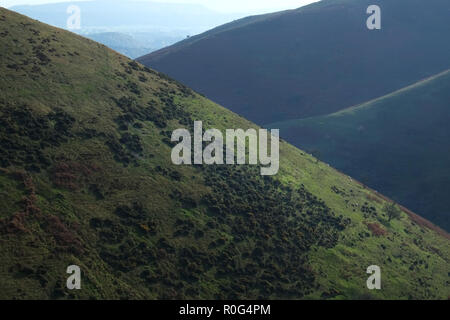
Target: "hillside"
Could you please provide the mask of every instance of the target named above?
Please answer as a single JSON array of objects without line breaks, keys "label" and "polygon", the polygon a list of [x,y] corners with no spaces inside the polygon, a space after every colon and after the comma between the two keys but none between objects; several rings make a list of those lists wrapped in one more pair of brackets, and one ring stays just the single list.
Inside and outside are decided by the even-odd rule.
[{"label": "hillside", "polygon": [[313,151],[321,159],[417,212],[445,229],[450,231],[450,200],[447,195],[447,191],[450,187],[450,130],[448,124],[450,120],[450,70],[388,95],[355,107],[349,108],[337,113],[325,116],[294,120],[268,125],[281,129],[284,138],[307,150]]},{"label": "hillside", "polygon": [[[376,0],[325,0],[298,9],[263,16],[247,18],[215,29],[138,59],[141,62],[182,82],[235,112],[260,125],[281,121],[328,114],[382,96],[450,68],[450,42],[446,36],[450,31],[448,20],[450,4],[447,0]],[[368,5],[380,5],[382,13],[382,30],[368,30],[366,26]]]},{"label": "hillside", "polygon": [[[449,235],[405,209],[400,219],[389,221],[381,211],[386,202],[381,196],[285,142],[280,143],[280,172],[275,176],[261,177],[257,166],[174,166],[170,160],[171,148],[170,133],[180,127],[191,129],[194,120],[202,120],[205,128],[258,128],[254,124],[210,101],[186,87],[99,44],[71,33],[51,27],[4,9],[0,9],[0,262],[0,299],[228,299],[286,298],[291,299],[448,299]],[[73,264],[80,266],[82,273],[82,289],[71,291],[66,289],[66,267]],[[375,264],[382,268],[382,290],[370,291],[366,288],[367,267]]]}]

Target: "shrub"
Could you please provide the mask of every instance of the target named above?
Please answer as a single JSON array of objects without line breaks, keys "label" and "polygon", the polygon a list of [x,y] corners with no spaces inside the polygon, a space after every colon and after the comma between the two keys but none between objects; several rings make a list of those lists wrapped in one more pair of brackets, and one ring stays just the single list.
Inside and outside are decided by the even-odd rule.
[{"label": "shrub", "polygon": [[390,221],[393,219],[400,219],[401,215],[401,211],[396,204],[392,202],[393,203],[389,203],[384,206],[383,211],[387,216],[388,217],[388,221]]}]

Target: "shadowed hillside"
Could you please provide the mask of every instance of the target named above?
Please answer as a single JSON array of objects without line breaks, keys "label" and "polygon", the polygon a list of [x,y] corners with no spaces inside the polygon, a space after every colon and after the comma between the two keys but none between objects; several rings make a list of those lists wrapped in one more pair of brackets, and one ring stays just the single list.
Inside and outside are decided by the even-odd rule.
[{"label": "shadowed hillside", "polygon": [[[449,68],[450,42],[447,36],[450,32],[449,16],[450,4],[447,0],[376,0],[326,0],[297,9],[263,16],[247,18],[215,29],[138,59],[142,63],[175,78],[217,102],[259,124],[264,124],[331,113],[382,96]],[[373,4],[381,6],[382,16],[381,30],[367,30],[366,23],[368,6]]]},{"label": "shadowed hillside", "polygon": [[445,229],[450,230],[450,201],[447,191],[450,187],[450,104],[450,70],[436,76],[394,93],[331,115],[306,119],[294,120],[268,125],[281,129],[284,138],[314,153],[325,161],[418,212]]}]

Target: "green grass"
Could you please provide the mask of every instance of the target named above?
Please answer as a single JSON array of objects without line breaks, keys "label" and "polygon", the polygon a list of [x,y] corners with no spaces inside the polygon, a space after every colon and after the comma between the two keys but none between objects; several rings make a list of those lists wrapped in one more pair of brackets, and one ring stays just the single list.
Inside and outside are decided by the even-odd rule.
[{"label": "green grass", "polygon": [[[170,160],[171,146],[167,142],[167,133],[179,127],[192,128],[193,120],[203,120],[205,128],[258,128],[254,124],[167,78],[91,41],[28,19],[0,8],[0,29],[8,32],[0,35],[1,144],[0,197],[0,297],[6,299],[214,299],[240,298],[335,299],[369,298],[392,299],[446,299],[448,295],[449,236],[417,224],[404,213],[401,220],[387,223],[380,210],[386,202],[351,179],[285,142],[280,145],[280,172],[276,177],[262,178],[256,166],[173,166]],[[82,268],[82,291],[65,290],[66,267],[75,263]],[[381,265],[383,291],[369,292],[366,287],[366,268],[374,264]],[[380,224],[388,232],[384,237],[374,237],[366,226],[367,221]],[[365,202],[374,209],[370,214],[360,211]],[[47,55],[49,62],[43,65],[39,54]]]}]

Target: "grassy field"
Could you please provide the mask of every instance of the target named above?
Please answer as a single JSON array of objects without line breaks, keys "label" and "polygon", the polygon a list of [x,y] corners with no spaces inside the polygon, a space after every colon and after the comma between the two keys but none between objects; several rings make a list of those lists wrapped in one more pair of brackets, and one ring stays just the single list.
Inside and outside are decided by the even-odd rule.
[{"label": "grassy field", "polygon": [[[134,62],[92,41],[29,19],[0,8],[0,168],[0,299],[182,299],[186,298],[215,299],[237,298],[338,299],[448,299],[449,235],[418,219],[412,219],[404,211],[400,219],[389,222],[382,209],[386,202],[381,196],[302,151],[284,142],[280,146],[280,173],[274,177],[261,177],[257,166],[174,166],[170,160],[170,133],[178,127],[192,128],[193,120],[202,120],[205,128],[257,128],[257,126],[163,75]],[[80,265],[82,272],[82,290],[70,291],[65,288],[67,265]],[[366,267],[376,264],[382,269],[382,290],[370,291],[366,288]]]}]

